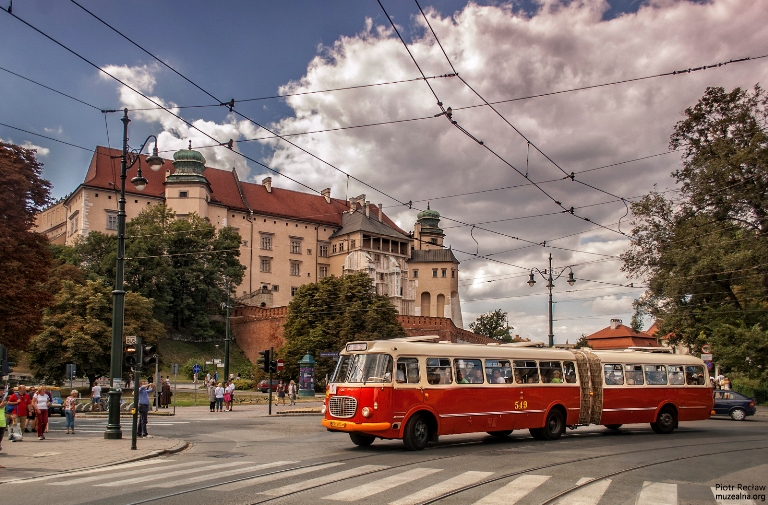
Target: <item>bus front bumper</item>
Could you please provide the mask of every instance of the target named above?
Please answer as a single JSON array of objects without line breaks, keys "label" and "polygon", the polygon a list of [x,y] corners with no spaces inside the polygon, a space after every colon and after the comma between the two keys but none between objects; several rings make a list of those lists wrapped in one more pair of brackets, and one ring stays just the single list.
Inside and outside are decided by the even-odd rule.
[{"label": "bus front bumper", "polygon": [[374,423],[356,423],[352,422],[323,419],[320,423],[329,430],[349,432],[364,432],[368,433],[385,431],[391,429],[391,423],[386,422]]}]

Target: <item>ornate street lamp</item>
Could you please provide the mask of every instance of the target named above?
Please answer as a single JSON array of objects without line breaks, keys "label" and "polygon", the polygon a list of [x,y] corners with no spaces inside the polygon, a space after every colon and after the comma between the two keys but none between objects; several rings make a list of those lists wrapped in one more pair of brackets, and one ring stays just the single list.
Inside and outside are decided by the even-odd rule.
[{"label": "ornate street lamp", "polygon": [[[142,191],[149,182],[142,176],[140,158],[141,153],[151,138],[155,140],[155,144],[152,155],[146,157],[146,162],[153,171],[158,171],[163,164],[163,159],[158,156],[157,137],[152,134],[147,138],[138,150],[129,150],[128,141],[128,109],[126,108],[122,119],[123,125],[123,147],[121,159],[121,171],[120,175],[121,183],[118,205],[116,278],[113,293],[113,308],[110,375],[109,410],[108,423],[104,435],[104,439],[122,439],[122,433],[120,423],[120,404],[122,392],[122,365],[124,314],[125,301],[124,280],[125,232],[126,211],[125,184],[128,169],[139,161],[137,176],[130,180],[138,191]],[[138,376],[133,380],[139,380]]]},{"label": "ornate street lamp", "polygon": [[549,321],[549,347],[554,347],[553,321],[553,304],[552,289],[554,286],[554,281],[560,278],[560,277],[566,270],[570,270],[567,281],[570,286],[574,285],[576,281],[572,270],[570,266],[564,267],[560,269],[559,273],[554,276],[552,265],[552,256],[550,253],[549,258],[549,269],[543,271],[536,268],[531,269],[528,282],[529,287],[533,287],[536,283],[534,276],[534,271],[538,273],[547,281],[547,286],[549,293],[548,313]]}]

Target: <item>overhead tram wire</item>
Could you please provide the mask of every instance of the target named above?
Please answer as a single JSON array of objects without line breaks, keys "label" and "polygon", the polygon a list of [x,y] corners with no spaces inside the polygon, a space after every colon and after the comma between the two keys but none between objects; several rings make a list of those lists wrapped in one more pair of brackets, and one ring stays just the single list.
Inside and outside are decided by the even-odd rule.
[{"label": "overhead tram wire", "polygon": [[[437,116],[445,116],[448,121],[456,128],[488,151],[520,175],[529,180],[527,176],[520,170],[460,125],[452,117],[452,108],[446,109],[433,88],[429,82],[425,81],[437,101],[437,104],[441,111]],[[589,222],[618,234],[625,235],[623,232],[612,229],[592,220],[592,219],[575,214],[574,209],[566,207],[558,200],[537,184],[533,182],[533,186],[563,210],[563,213],[567,213],[582,220]],[[380,0],[377,1],[396,34],[421,74],[425,75],[396,26],[383,5]],[[457,74],[458,79],[463,79],[458,74]]]},{"label": "overhead tram wire", "polygon": [[[276,136],[285,142],[298,149],[308,155],[334,169],[357,182],[402,205],[407,205],[407,203],[400,200],[380,189],[373,186],[341,169],[291,141],[270,130],[270,129],[245,115],[234,109],[235,103],[234,98],[229,102],[225,102],[200,86],[179,72],[149,51],[125,35],[105,21],[81,5],[75,0],[69,0],[74,4],[89,14],[93,17],[151,57],[195,87],[213,99],[219,102],[221,106],[229,107],[229,111],[247,120],[257,126]],[[422,78],[427,82],[427,78],[422,72]],[[151,100],[149,100],[156,105],[160,105]],[[259,163],[266,168],[266,165]],[[319,192],[311,188],[314,192]],[[234,149],[230,149],[235,153]],[[167,111],[169,110],[163,107]]]},{"label": "overhead tram wire", "polygon": [[[422,15],[434,38],[444,55],[453,72],[458,78],[463,83],[495,113],[531,146],[542,155],[564,174],[567,178],[598,191],[622,200],[627,208],[628,214],[628,206],[622,197],[588,184],[581,181],[576,181],[574,172],[569,173],[565,170],[556,162],[528,138],[478,92],[457,72],[430,23],[418,1],[414,0]],[[626,235],[619,230],[611,230],[621,234]],[[572,206],[569,212],[573,215],[574,208]],[[527,178],[527,173],[523,176]]]},{"label": "overhead tram wire", "polygon": [[94,152],[94,149],[91,149],[74,144],[56,139],[54,138],[37,133],[20,128],[3,123],[0,123],[0,126],[2,126],[43,138],[56,142],[80,149],[91,152]]},{"label": "overhead tram wire", "polygon": [[[157,102],[140,91],[126,83],[89,60],[75,51],[16,15],[7,11],[0,9],[59,46],[75,56],[144,98],[178,119],[191,128],[199,132],[206,137],[223,146],[227,144],[221,143],[212,136],[188,121]],[[319,191],[261,162],[242,153],[233,150],[234,153],[248,160],[309,190],[315,193],[320,193]]]},{"label": "overhead tram wire", "polygon": [[0,67],[0,69],[17,77],[32,83],[56,93],[76,101],[82,104],[97,110],[101,111],[103,109],[84,101],[62,92],[31,79],[14,72],[5,68]]}]

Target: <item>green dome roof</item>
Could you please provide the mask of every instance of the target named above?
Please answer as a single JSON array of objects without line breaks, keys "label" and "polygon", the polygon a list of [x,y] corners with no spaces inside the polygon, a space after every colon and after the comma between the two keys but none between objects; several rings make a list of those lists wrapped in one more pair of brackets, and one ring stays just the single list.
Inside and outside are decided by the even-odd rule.
[{"label": "green dome roof", "polygon": [[422,232],[429,232],[442,233],[442,231],[439,227],[440,217],[439,211],[431,210],[428,202],[428,208],[422,211],[417,214],[417,222],[422,226]]},{"label": "green dome roof", "polygon": [[201,153],[192,149],[191,140],[189,144],[189,149],[176,151],[173,156],[174,160],[173,163],[175,170],[175,175],[198,175],[202,176],[205,169],[206,160]]}]

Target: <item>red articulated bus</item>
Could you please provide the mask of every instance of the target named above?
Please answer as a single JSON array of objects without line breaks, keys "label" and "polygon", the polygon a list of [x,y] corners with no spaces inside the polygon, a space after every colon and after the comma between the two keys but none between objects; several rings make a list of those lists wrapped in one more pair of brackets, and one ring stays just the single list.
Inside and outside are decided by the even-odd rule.
[{"label": "red articulated bus", "polygon": [[329,431],[347,432],[355,445],[368,446],[376,439],[402,439],[407,450],[421,450],[442,435],[482,432],[505,438],[514,430],[527,429],[535,439],[558,439],[567,428],[600,423],[610,429],[617,429],[624,424],[649,423],[656,433],[671,433],[680,421],[708,419],[714,403],[705,362],[692,356],[640,351],[592,351],[588,349],[567,350],[506,344],[495,345],[453,344],[431,336],[348,343],[341,353],[338,365],[327,387],[323,408],[323,424]]}]

